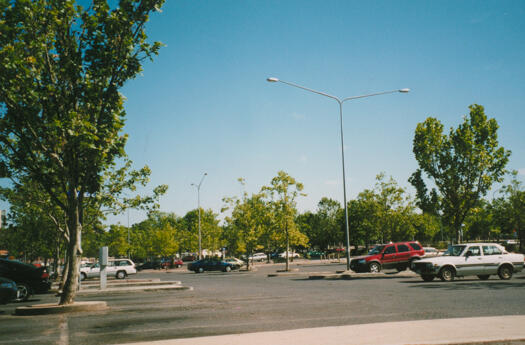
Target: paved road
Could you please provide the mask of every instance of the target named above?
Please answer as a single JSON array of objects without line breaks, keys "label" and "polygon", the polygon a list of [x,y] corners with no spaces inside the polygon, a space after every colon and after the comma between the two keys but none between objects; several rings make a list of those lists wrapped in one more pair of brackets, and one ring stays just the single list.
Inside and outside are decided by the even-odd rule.
[{"label": "paved road", "polygon": [[[384,279],[340,280],[310,280],[300,276],[276,277],[269,278],[266,274],[275,272],[280,266],[262,264],[257,272],[206,273],[198,274],[182,270],[171,273],[152,271],[139,273],[136,278],[160,278],[164,280],[180,280],[184,285],[193,286],[194,291],[147,292],[78,298],[78,300],[105,300],[111,308],[110,312],[30,317],[11,316],[16,305],[0,306],[0,344],[106,344],[223,334],[394,321],[525,314],[525,274],[516,275],[511,281],[502,281],[496,278],[485,281],[474,279],[463,279],[450,283],[435,282],[425,283],[416,276],[412,278],[395,278],[395,273]],[[314,272],[344,270],[344,265],[325,265],[314,264],[301,266],[301,270]],[[50,295],[42,295],[28,304],[52,302],[57,299]]]}]

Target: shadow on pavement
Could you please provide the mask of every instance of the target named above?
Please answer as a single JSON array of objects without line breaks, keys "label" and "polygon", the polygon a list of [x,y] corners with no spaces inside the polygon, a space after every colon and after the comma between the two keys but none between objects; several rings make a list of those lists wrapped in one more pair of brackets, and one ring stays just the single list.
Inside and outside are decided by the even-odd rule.
[{"label": "shadow on pavement", "polygon": [[445,290],[478,290],[482,289],[497,290],[503,290],[509,288],[525,288],[525,283],[516,283],[501,281],[487,281],[483,282],[477,281],[463,281],[445,282],[437,281],[429,282],[415,281],[411,281],[407,280],[400,283],[411,284],[410,288],[438,289]]}]

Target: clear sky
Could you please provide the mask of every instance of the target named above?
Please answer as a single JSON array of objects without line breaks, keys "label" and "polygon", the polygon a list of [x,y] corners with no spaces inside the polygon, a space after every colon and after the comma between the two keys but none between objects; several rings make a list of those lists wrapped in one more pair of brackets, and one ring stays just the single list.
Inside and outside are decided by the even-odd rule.
[{"label": "clear sky", "polygon": [[[299,210],[315,210],[318,201],[325,196],[343,201],[338,106],[335,101],[279,83],[267,83],[266,78],[272,76],[342,97],[410,87],[409,94],[397,93],[347,102],[344,107],[345,154],[348,195],[352,199],[363,189],[373,187],[376,174],[384,172],[413,193],[407,179],[417,167],[411,148],[415,126],[430,116],[438,118],[447,128],[458,125],[472,103],[484,105],[487,114],[498,120],[500,144],[513,152],[507,168],[520,169],[522,180],[525,174],[525,1],[255,1],[212,1],[168,0],[160,13],[153,14],[147,30],[150,38],[166,44],[154,62],[145,64],[142,76],[128,82],[122,92],[128,99],[125,106],[128,115],[125,131],[130,135],[126,151],[137,169],[147,163],[153,171],[151,185],[169,184],[168,193],[161,199],[161,210],[182,215],[197,206],[197,191],[190,184],[199,182],[204,172],[208,173],[201,189],[201,206],[219,213],[223,197],[241,194],[238,176],[246,179],[248,192],[256,192],[282,169],[303,183],[308,196],[299,200]],[[144,215],[136,211],[130,211],[131,223],[142,220]],[[126,215],[112,220],[127,224]]]},{"label": "clear sky", "polygon": [[[343,201],[338,106],[333,100],[278,83],[267,83],[266,78],[271,76],[329,93],[342,98],[392,89],[411,88],[408,94],[397,93],[347,102],[344,107],[345,152],[348,195],[352,199],[363,189],[373,187],[376,174],[384,172],[413,193],[407,179],[418,166],[411,149],[415,126],[430,116],[437,117],[447,128],[458,125],[472,103],[484,105],[487,114],[498,120],[500,144],[512,152],[508,169],[520,169],[522,179],[525,174],[525,2],[521,1],[244,1],[171,1],[166,2],[162,12],[152,16],[148,29],[150,38],[167,44],[155,61],[144,66],[143,76],[129,82],[123,90],[128,118],[125,130],[130,136],[126,151],[137,167],[148,164],[153,171],[151,185],[169,184],[169,192],[161,199],[161,210],[182,215],[197,206],[197,193],[190,183],[198,183],[204,172],[208,173],[201,188],[201,206],[219,212],[223,197],[241,194],[238,176],[246,179],[248,192],[256,192],[282,169],[303,183],[308,196],[298,202],[300,210],[315,210],[318,201],[325,196]],[[140,221],[145,215],[131,211],[131,222]],[[126,217],[119,217],[119,221],[126,225]]]}]

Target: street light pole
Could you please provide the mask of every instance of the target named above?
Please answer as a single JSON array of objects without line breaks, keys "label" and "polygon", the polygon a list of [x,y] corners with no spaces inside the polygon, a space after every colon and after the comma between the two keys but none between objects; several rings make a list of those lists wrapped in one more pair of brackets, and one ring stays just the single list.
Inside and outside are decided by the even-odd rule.
[{"label": "street light pole", "polygon": [[208,173],[204,173],[199,184],[197,185],[193,183],[191,185],[197,188],[198,196],[198,232],[199,252],[199,260],[203,259],[202,258],[202,251],[201,232],[201,220],[200,201],[200,188],[204,179],[207,174]]},{"label": "street light pole", "polygon": [[350,100],[375,96],[380,95],[400,92],[403,93],[408,93],[411,89],[399,89],[364,95],[349,97],[341,99],[332,95],[328,94],[299,85],[272,77],[266,79],[269,82],[279,82],[314,93],[330,98],[338,102],[339,105],[340,121],[341,153],[342,157],[343,190],[344,205],[345,213],[346,244],[346,248],[347,270],[350,270],[350,244],[349,219],[347,202],[346,191],[345,164],[344,159],[344,146],[343,123],[343,103]]}]

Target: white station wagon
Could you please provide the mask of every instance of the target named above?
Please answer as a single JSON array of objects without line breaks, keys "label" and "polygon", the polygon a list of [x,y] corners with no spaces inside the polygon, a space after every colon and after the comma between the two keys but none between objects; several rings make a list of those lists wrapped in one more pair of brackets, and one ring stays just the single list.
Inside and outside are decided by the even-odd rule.
[{"label": "white station wagon", "polygon": [[[125,279],[128,275],[137,273],[135,266],[132,260],[126,259],[110,259],[106,268],[107,276],[114,276],[118,279]],[[82,265],[80,269],[80,275],[82,281],[87,278],[100,277],[100,268],[99,263],[96,263],[92,265]]]},{"label": "white station wagon", "polygon": [[496,274],[502,279],[507,280],[511,278],[514,273],[522,271],[524,264],[524,255],[520,254],[508,253],[500,244],[486,243],[472,243],[468,244],[459,244],[451,246],[448,249],[442,256],[427,258],[414,262],[412,268],[416,273],[420,274],[424,281],[431,281],[437,276],[443,281],[453,281],[455,277],[476,276],[482,280],[486,280],[492,275]]}]

